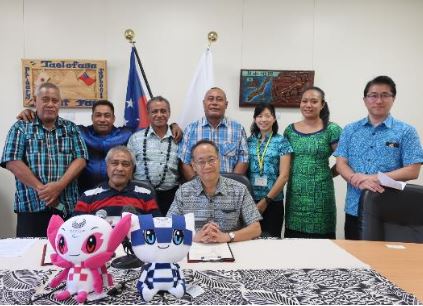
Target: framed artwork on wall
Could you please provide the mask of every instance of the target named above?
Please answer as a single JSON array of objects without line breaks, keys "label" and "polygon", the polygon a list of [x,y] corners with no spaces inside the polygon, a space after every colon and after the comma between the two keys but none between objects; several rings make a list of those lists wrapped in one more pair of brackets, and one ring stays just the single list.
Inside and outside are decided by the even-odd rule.
[{"label": "framed artwork on wall", "polygon": [[61,92],[62,103],[61,107],[68,108],[91,108],[94,102],[100,100],[107,99],[107,72],[105,60],[87,60],[65,59],[22,59],[22,75],[23,97],[23,107],[33,106],[34,102],[33,98],[36,90],[42,83],[49,82],[58,86]]},{"label": "framed artwork on wall", "polygon": [[280,70],[269,70],[247,69],[242,69],[240,73],[240,96],[239,107],[254,107],[258,104],[263,103],[270,103],[276,107],[299,107],[302,94],[306,88],[313,86],[314,82],[314,71]]}]

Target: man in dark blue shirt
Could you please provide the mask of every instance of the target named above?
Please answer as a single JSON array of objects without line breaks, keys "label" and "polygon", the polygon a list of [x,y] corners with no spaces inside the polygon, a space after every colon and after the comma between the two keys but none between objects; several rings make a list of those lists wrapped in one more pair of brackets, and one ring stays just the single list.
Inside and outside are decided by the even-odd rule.
[{"label": "man in dark blue shirt", "polygon": [[107,172],[105,158],[108,151],[112,148],[119,145],[126,145],[130,136],[132,135],[132,130],[126,127],[115,127],[114,124],[115,120],[114,107],[112,103],[106,100],[101,100],[93,104],[92,113],[91,119],[93,124],[88,126],[78,125],[79,129],[88,149],[89,155],[89,160],[85,168],[78,179],[80,193],[81,193],[96,186],[107,179]]}]

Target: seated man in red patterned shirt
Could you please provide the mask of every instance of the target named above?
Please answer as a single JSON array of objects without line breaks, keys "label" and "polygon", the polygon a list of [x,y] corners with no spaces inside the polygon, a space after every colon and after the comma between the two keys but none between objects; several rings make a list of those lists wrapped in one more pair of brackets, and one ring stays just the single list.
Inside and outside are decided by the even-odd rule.
[{"label": "seated man in red patterned shirt", "polygon": [[140,214],[153,214],[153,216],[160,216],[160,212],[157,204],[150,190],[140,186],[136,183],[131,181],[136,163],[135,158],[132,152],[128,150],[126,146],[118,146],[109,150],[106,157],[107,173],[109,180],[101,184],[96,188],[85,191],[80,197],[75,208],[74,215],[83,214],[94,214],[100,210],[104,210],[108,216],[120,216],[122,212],[123,207],[128,206],[132,206]]}]

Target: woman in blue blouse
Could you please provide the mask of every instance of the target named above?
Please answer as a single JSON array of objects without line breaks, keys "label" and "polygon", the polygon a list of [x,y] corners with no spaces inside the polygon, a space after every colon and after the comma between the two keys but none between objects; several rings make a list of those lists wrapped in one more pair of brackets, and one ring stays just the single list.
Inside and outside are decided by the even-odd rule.
[{"label": "woman in blue blouse", "polygon": [[254,113],[254,121],[251,127],[251,135],[247,140],[249,152],[249,163],[248,176],[253,187],[253,197],[256,202],[258,209],[264,219],[260,221],[262,230],[262,236],[281,237],[281,233],[284,217],[283,194],[283,189],[288,179],[290,168],[290,155],[292,149],[288,141],[282,135],[278,134],[278,124],[276,118],[274,107],[270,104],[260,104],[256,106]]}]

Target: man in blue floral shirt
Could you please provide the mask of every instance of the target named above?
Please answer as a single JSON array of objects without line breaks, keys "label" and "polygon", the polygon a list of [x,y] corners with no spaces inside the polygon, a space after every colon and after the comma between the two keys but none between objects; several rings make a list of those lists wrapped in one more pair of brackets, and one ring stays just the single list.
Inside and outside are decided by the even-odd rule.
[{"label": "man in blue floral shirt", "polygon": [[396,98],[396,86],[393,80],[387,76],[379,76],[368,82],[364,90],[364,102],[368,110],[368,117],[347,125],[342,132],[338,146],[333,155],[337,157],[336,166],[337,170],[348,183],[345,205],[346,218],[345,223],[345,239],[359,239],[359,228],[358,207],[361,191],[365,189],[377,192],[383,192],[384,190],[377,178],[377,172],[383,172],[394,180],[406,181],[418,178],[423,157],[423,152],[417,132],[415,128],[391,116],[390,111]]}]

